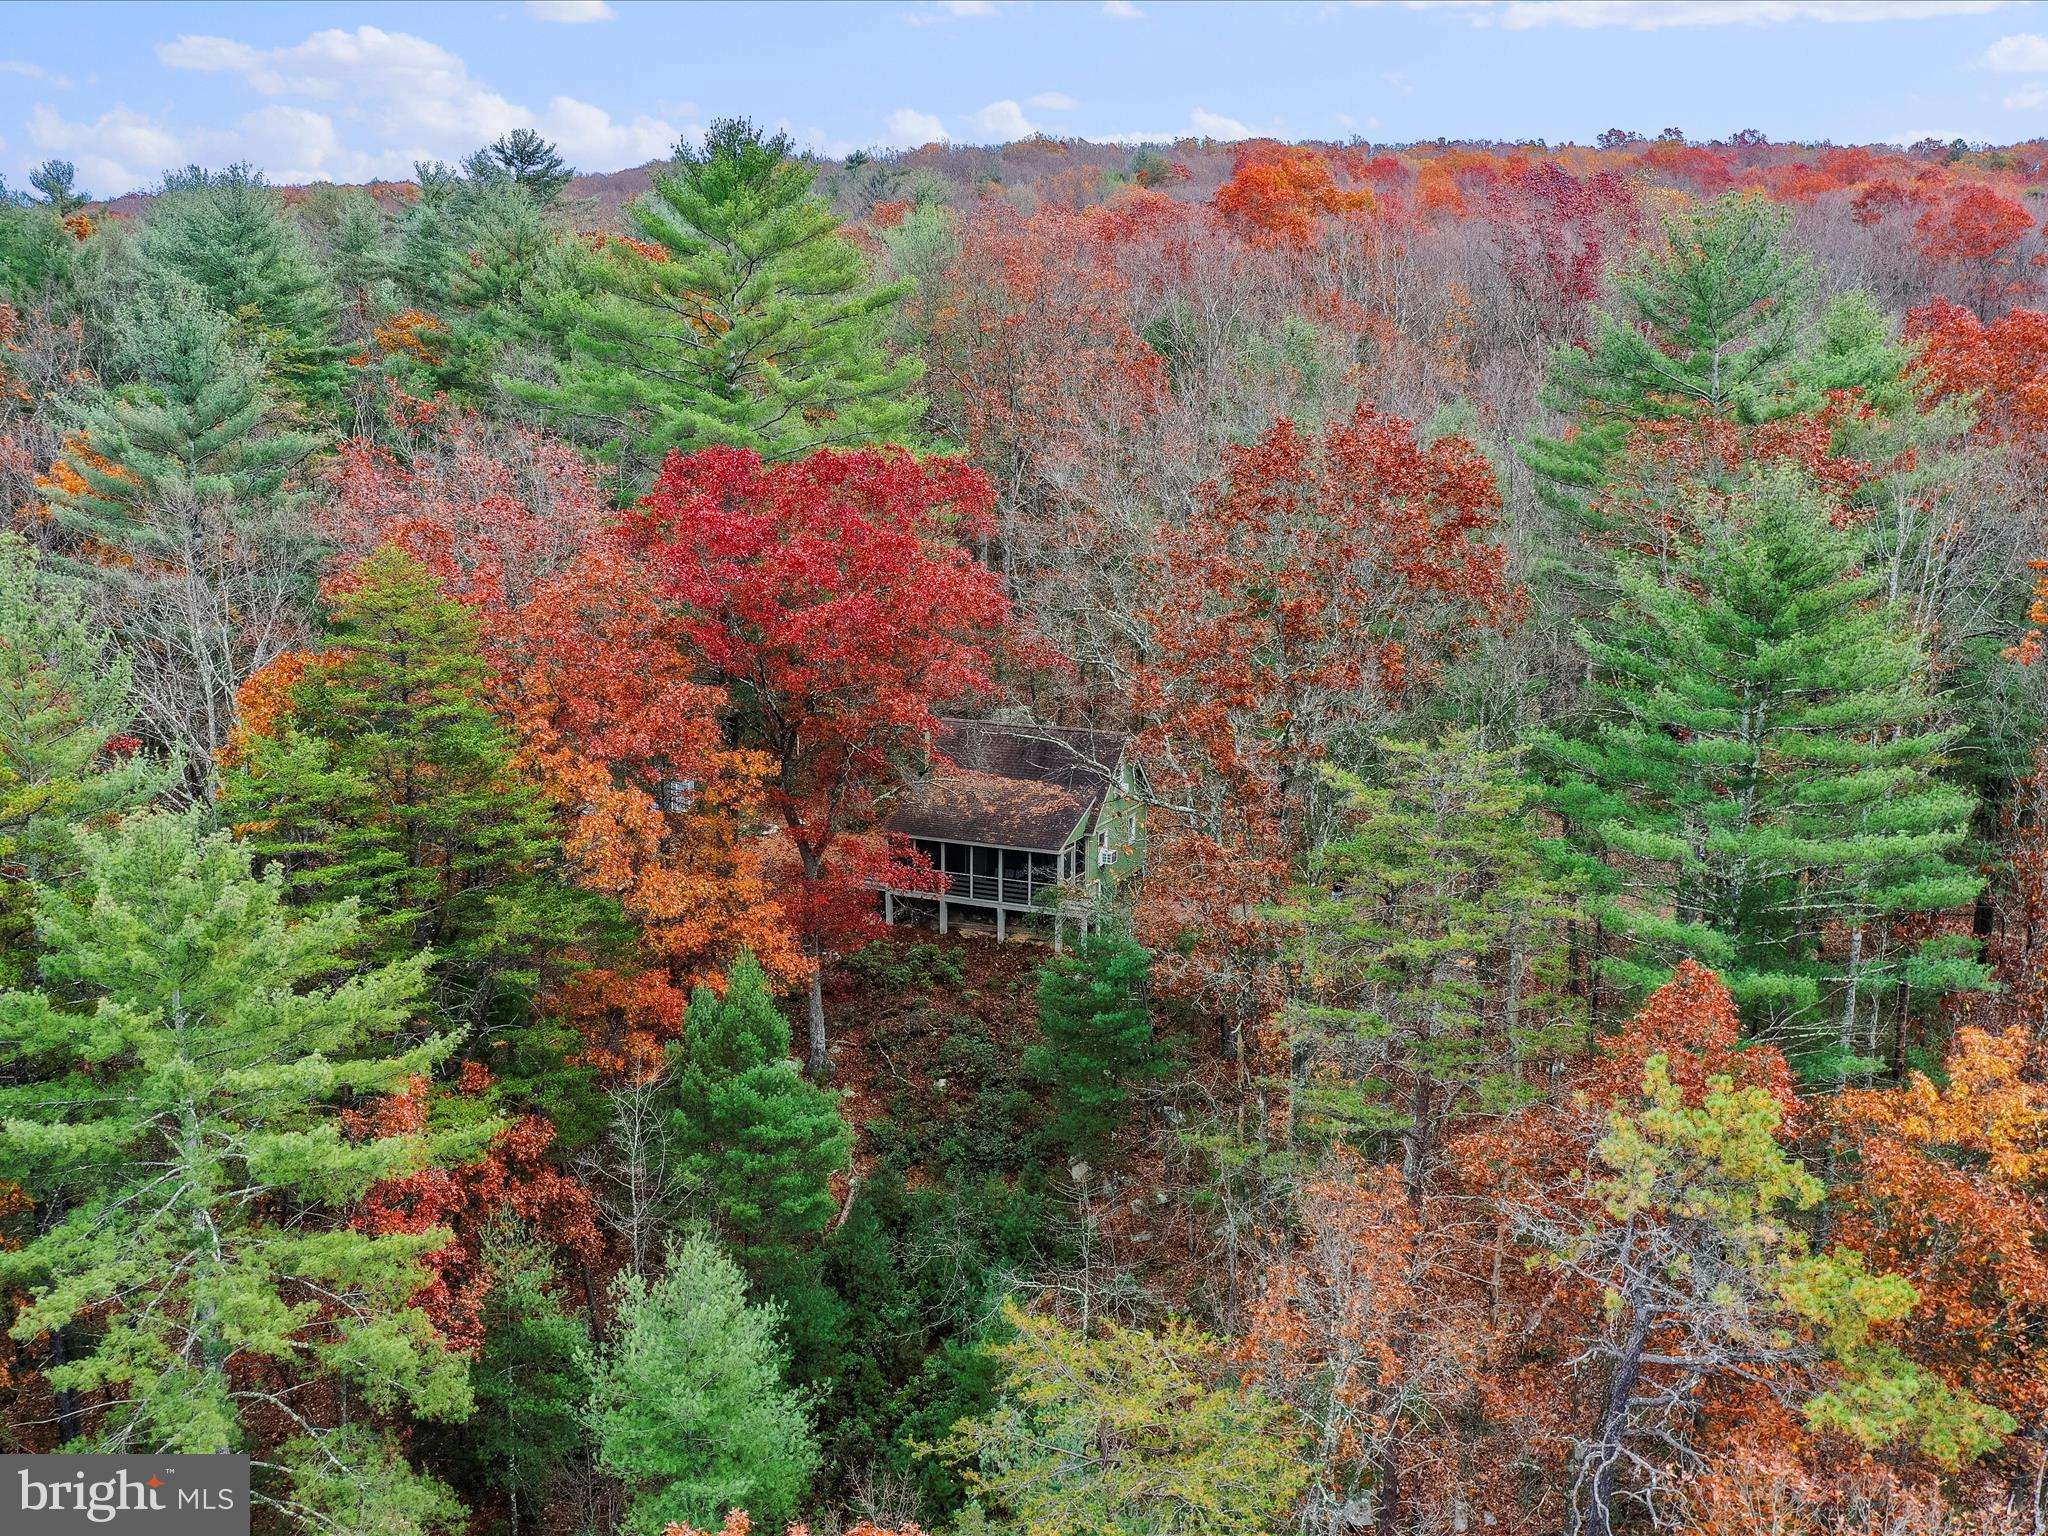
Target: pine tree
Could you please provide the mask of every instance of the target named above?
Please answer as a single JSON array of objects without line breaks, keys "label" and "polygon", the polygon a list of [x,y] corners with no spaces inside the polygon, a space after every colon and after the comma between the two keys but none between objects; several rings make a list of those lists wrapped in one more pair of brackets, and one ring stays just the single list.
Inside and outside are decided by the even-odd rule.
[{"label": "pine tree", "polygon": [[1835,529],[1795,470],[1784,465],[1758,474],[1725,514],[1708,517],[1675,582],[1641,565],[1621,575],[1622,598],[1597,632],[1580,632],[1595,671],[1593,719],[1572,739],[1546,738],[1556,777],[1550,798],[1582,850],[1596,915],[1627,947],[1604,957],[1604,972],[1640,997],[1688,954],[1722,973],[1754,1033],[1783,1046],[1807,1074],[1823,1080],[1866,1068],[1887,1031],[1898,1049],[1910,1024],[1898,1006],[1983,982],[1964,940],[1896,936],[1895,921],[1967,904],[1982,881],[1959,861],[1975,799],[1939,777],[1954,731],[1938,723],[1921,646],[1860,567],[1855,534]]},{"label": "pine tree", "polygon": [[65,535],[66,569],[83,580],[96,615],[131,655],[143,733],[184,765],[186,793],[195,800],[212,796],[217,752],[228,739],[238,684],[299,634],[301,602],[319,554],[311,531],[295,506],[290,477],[311,450],[312,438],[278,426],[253,359],[230,343],[232,329],[182,276],[150,268],[138,275],[133,298],[109,328],[110,359],[132,381],[118,390],[90,396],[70,414],[73,427],[45,491],[51,522]]},{"label": "pine tree", "polygon": [[1025,1065],[1053,1088],[1056,1110],[1050,1133],[1062,1145],[1080,1151],[1099,1151],[1119,1123],[1133,1083],[1164,1074],[1168,1062],[1154,1037],[1148,991],[1150,956],[1144,948],[1122,933],[1100,932],[1086,937],[1073,953],[1053,959],[1041,969],[1036,998],[1043,1044],[1030,1050]]},{"label": "pine tree", "polygon": [[654,1284],[627,1272],[613,1288],[618,1334],[600,1356],[587,1415],[601,1465],[624,1483],[629,1503],[624,1528],[634,1536],[657,1536],[673,1522],[714,1528],[731,1509],[746,1509],[762,1529],[775,1529],[795,1511],[819,1458],[804,1404],[783,1382],[784,1353],[776,1337],[779,1309],[747,1304],[742,1274],[709,1237],[698,1235],[679,1243]]},{"label": "pine tree", "polygon": [[62,881],[77,868],[77,831],[143,805],[167,787],[173,772],[141,755],[114,751],[114,738],[133,724],[130,666],[105,632],[91,623],[74,594],[47,576],[20,535],[0,534],[0,874],[6,882],[0,901],[0,977],[18,983],[33,949],[29,941],[32,884]]},{"label": "pine tree", "polygon": [[515,740],[484,700],[488,669],[478,652],[476,619],[407,554],[386,545],[363,562],[333,606],[326,648],[305,669],[276,728],[255,735],[223,793],[223,810],[263,858],[282,860],[291,888],[305,901],[359,900],[365,937],[382,959],[432,951],[432,996],[443,1017],[472,1029],[523,1020],[542,979],[611,920],[607,902],[574,887],[546,797],[514,770]]},{"label": "pine tree", "polygon": [[555,146],[530,128],[517,128],[465,159],[464,167],[471,177],[480,181],[508,180],[542,207],[554,203],[576,173],[566,165]]},{"label": "pine tree", "polygon": [[262,382],[260,360],[233,345],[231,323],[216,312],[196,285],[174,272],[147,267],[138,275],[135,293],[109,326],[115,367],[134,381],[122,389],[92,395],[73,411],[74,449],[65,458],[71,474],[59,477],[50,501],[62,524],[78,537],[148,560],[162,555],[151,541],[177,540],[183,533],[156,523],[148,510],[182,500],[231,502],[247,517],[274,502],[288,474],[312,452],[314,438],[276,426],[273,400]]},{"label": "pine tree", "polygon": [[731,968],[723,996],[701,987],[691,1001],[681,1038],[670,1048],[671,1077],[663,1092],[671,1111],[668,1154],[688,1213],[711,1224],[747,1274],[755,1295],[780,1305],[799,1380],[821,1376],[838,1331],[840,1308],[822,1278],[822,1238],[838,1211],[830,1181],[849,1167],[852,1140],[836,1094],[808,1080],[791,1057],[791,1030],[754,956],[743,953]]},{"label": "pine tree", "polygon": [[[358,1390],[368,1408],[459,1418],[471,1405],[464,1371],[413,1301],[427,1279],[421,1263],[449,1234],[382,1234],[349,1226],[345,1215],[376,1181],[475,1155],[497,1127],[486,1122],[465,1133],[352,1131],[344,1105],[401,1090],[450,1055],[454,1038],[436,1034],[401,1048],[419,997],[424,955],[347,975],[358,919],[348,906],[299,915],[287,910],[281,877],[251,875],[249,849],[224,834],[203,834],[197,814],[146,813],[110,833],[80,833],[83,869],[74,889],[42,891],[37,914],[48,991],[0,994],[1,1158],[45,1214],[35,1236],[0,1257],[0,1280],[17,1299],[10,1333],[22,1342],[62,1333],[70,1346],[47,1374],[69,1437],[81,1433],[90,1410],[95,1447],[186,1453],[239,1451],[279,1430],[277,1384],[328,1382]],[[445,1504],[435,1485],[410,1472],[394,1444],[326,1425],[312,1397],[293,1391],[290,1442],[276,1459],[315,1472],[318,1485],[270,1492],[376,1511]],[[351,1529],[416,1530],[393,1519]]]},{"label": "pine tree", "polygon": [[47,208],[17,199],[0,179],[0,299],[20,308],[28,308],[67,288],[76,274],[82,245],[64,221]]},{"label": "pine tree", "polygon": [[910,440],[924,405],[912,391],[923,370],[917,361],[888,358],[882,332],[887,313],[907,292],[903,284],[873,285],[858,249],[840,233],[832,210],[813,193],[814,170],[795,158],[786,135],[765,136],[743,119],[714,122],[701,150],[685,149],[629,214],[642,240],[609,242],[592,260],[591,292],[565,300],[559,319],[568,332],[568,357],[553,387],[518,385],[515,390],[617,457],[627,483],[643,488],[665,454],[719,445],[750,448],[775,461],[820,447]]},{"label": "pine tree", "polygon": [[215,312],[231,324],[233,340],[261,357],[266,382],[304,409],[310,422],[323,425],[339,418],[348,376],[336,334],[336,296],[298,224],[262,175],[244,164],[213,174],[194,166],[167,176],[139,239],[142,255],[153,266],[180,274],[198,286]]},{"label": "pine tree", "polygon": [[391,403],[385,379],[368,363],[385,348],[385,327],[395,310],[394,257],[391,222],[373,197],[361,189],[324,186],[311,189],[298,212],[334,285],[337,303],[336,338],[350,362],[347,404],[341,424],[345,436],[373,436],[385,419]]},{"label": "pine tree", "polygon": [[514,343],[543,355],[554,343],[537,322],[544,305],[572,281],[572,257],[535,198],[505,178],[474,180],[445,176],[430,178],[402,226],[394,270],[409,301],[431,318],[435,326],[419,333],[417,348],[393,356],[393,364],[408,387],[420,393],[449,392],[469,401],[482,401],[492,393],[494,373],[520,361]]},{"label": "pine tree", "polygon": [[791,1030],[754,956],[743,953],[731,968],[723,996],[701,987],[691,1001],[681,1038],[670,1048],[672,1132],[683,1184],[696,1192],[697,1210],[712,1221],[744,1266],[758,1274],[783,1267],[827,1228],[837,1209],[829,1181],[848,1167],[851,1138],[835,1094],[805,1079],[791,1055]]},{"label": "pine tree", "polygon": [[28,174],[30,184],[40,195],[42,204],[61,217],[66,216],[85,206],[90,199],[76,186],[76,168],[71,162],[53,158],[44,162]]},{"label": "pine tree", "polygon": [[1670,220],[1665,249],[1648,251],[1614,277],[1617,309],[1599,311],[1589,345],[1561,345],[1553,356],[1544,403],[1566,416],[1574,431],[1561,438],[1535,436],[1523,447],[1524,458],[1538,477],[1538,493],[1580,522],[1595,518],[1586,497],[1602,485],[1611,462],[1638,424],[1679,421],[1763,422],[1792,409],[1791,378],[1813,281],[1809,259],[1787,248],[1787,215],[1761,197],[1731,195]]},{"label": "pine tree", "polygon": [[514,1230],[500,1228],[483,1238],[484,1259],[496,1278],[483,1311],[484,1340],[469,1372],[476,1412],[448,1433],[470,1482],[505,1498],[510,1532],[534,1528],[551,1478],[585,1447],[583,1408],[590,1390],[594,1356],[585,1323],[564,1306],[554,1264],[542,1245]]},{"label": "pine tree", "polygon": [[1871,1273],[1854,1249],[1814,1252],[1797,1218],[1823,1200],[1826,1187],[1778,1141],[1784,1108],[1769,1091],[1715,1075],[1690,1094],[1677,1084],[1667,1056],[1649,1058],[1639,1093],[1601,1116],[1584,1186],[1554,1188],[1536,1208],[1516,1212],[1516,1226],[1546,1247],[1545,1266],[1569,1275],[1595,1297],[1596,1331],[1579,1357],[1599,1384],[1595,1421],[1576,1440],[1568,1479],[1571,1512],[1565,1528],[1579,1536],[1611,1536],[1622,1497],[1647,1501],[1638,1483],[1716,1381],[1772,1382],[1786,1398],[1806,1395],[1805,1412],[1816,1427],[1850,1436],[1869,1450],[1903,1439],[1950,1468],[1995,1446],[2012,1428],[2010,1417],[1955,1391],[1881,1339],[1911,1313],[1918,1297],[1899,1275]]},{"label": "pine tree", "polygon": [[1518,754],[1489,751],[1467,730],[1430,743],[1384,740],[1376,783],[1333,771],[1332,784],[1343,796],[1343,828],[1315,858],[1297,910],[1300,999],[1293,1024],[1298,1077],[1294,1100],[1297,1127],[1363,1148],[1369,1136],[1397,1138],[1408,1199],[1419,1208],[1450,1133],[1465,1117],[1511,1111],[1542,1092],[1541,1070],[1574,1047],[1583,1030],[1562,985],[1567,926],[1577,916],[1570,888],[1553,870],[1533,814],[1537,786],[1522,775]]}]

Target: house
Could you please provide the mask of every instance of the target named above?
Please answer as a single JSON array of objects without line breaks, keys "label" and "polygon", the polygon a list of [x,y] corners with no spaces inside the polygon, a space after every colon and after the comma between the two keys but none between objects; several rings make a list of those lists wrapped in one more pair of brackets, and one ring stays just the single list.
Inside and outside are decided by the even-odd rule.
[{"label": "house", "polygon": [[1124,738],[1111,733],[1053,727],[1034,723],[947,719],[932,744],[937,766],[903,795],[884,830],[909,839],[945,880],[943,892],[884,890],[884,917],[890,923],[935,917],[940,933],[964,923],[991,926],[1000,941],[1014,930],[1045,931],[1059,944],[1069,926],[1085,934],[1099,917],[1103,897],[1136,858],[1140,820],[1123,757]]}]

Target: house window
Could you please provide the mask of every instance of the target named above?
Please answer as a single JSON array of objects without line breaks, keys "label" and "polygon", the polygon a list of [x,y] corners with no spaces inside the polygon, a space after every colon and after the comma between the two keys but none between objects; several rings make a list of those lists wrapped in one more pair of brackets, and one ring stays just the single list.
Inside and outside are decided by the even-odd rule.
[{"label": "house window", "polygon": [[1105,867],[1111,864],[1113,857],[1109,840],[1106,833],[1099,834],[1098,845],[1098,867]]}]

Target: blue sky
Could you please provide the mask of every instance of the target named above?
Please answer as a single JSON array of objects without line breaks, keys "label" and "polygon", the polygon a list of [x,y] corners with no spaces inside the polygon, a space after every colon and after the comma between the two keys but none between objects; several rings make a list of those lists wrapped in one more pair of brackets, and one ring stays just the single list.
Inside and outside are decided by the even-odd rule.
[{"label": "blue sky", "polygon": [[747,113],[828,152],[945,138],[989,144],[1038,130],[1096,138],[1199,134],[1406,140],[1439,136],[1586,141],[1608,126],[1713,137],[1751,126],[1777,137],[1907,141],[1928,134],[2004,143],[2048,133],[2048,0],[1448,0],[1444,3],[1169,3],[1163,0],[879,0],[875,3],[659,4],[622,0],[479,0],[475,3],[97,4],[8,4],[0,32],[0,174],[19,187],[28,168],[53,155],[75,161],[84,187],[102,197],[147,184],[169,165],[252,160],[280,183],[404,176],[419,157],[453,158],[515,126],[537,126],[581,169],[608,170],[652,159],[715,115]]}]

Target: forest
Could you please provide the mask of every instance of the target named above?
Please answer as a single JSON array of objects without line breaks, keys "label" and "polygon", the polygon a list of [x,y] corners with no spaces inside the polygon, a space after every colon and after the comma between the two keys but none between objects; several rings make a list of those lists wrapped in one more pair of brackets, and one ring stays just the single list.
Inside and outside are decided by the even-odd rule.
[{"label": "forest", "polygon": [[[0,207],[0,1451],[246,1454],[263,1536],[1555,1536],[2044,1536],[2048,1508],[2048,142],[1858,147],[1608,131],[1594,144],[1020,141],[823,157],[732,116],[643,170],[584,177],[526,128],[405,182],[277,187],[250,165],[190,166],[109,202],[52,160]],[[1129,804],[1060,932],[993,934],[903,917],[957,877],[892,826],[963,720],[1115,747]]]}]

